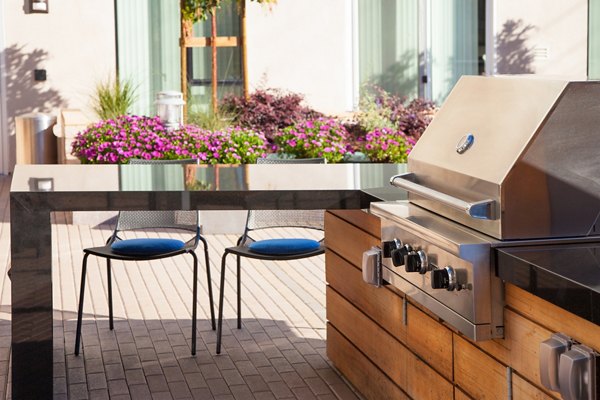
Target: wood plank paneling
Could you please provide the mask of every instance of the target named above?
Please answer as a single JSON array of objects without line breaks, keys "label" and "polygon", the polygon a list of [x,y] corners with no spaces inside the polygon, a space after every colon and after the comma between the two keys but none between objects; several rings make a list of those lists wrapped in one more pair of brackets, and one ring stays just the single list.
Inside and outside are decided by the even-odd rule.
[{"label": "wood plank paneling", "polygon": [[543,326],[553,332],[562,332],[572,337],[578,341],[600,351],[600,326],[583,319],[532,294],[511,284],[506,284],[506,290],[505,295],[506,301],[506,305],[534,322]]},{"label": "wood plank paneling", "polygon": [[[422,376],[433,373],[449,385],[455,384],[444,389],[458,400],[472,399],[505,399],[508,395],[507,366],[512,368],[512,390],[514,399],[548,399],[559,398],[558,394],[542,387],[539,376],[539,345],[554,332],[562,332],[596,349],[600,349],[600,327],[576,316],[513,285],[506,284],[506,304],[504,316],[505,338],[479,342],[473,342],[452,330],[422,306],[409,302],[407,309],[407,326],[402,323],[402,302],[404,294],[392,288],[375,288],[364,283],[360,273],[362,252],[379,243],[379,219],[361,211],[330,211],[326,217],[326,242],[328,249],[326,256],[326,278],[336,296],[334,309],[346,309],[341,315],[329,316],[348,333],[348,339],[367,353],[371,361],[396,381],[409,396],[416,399],[443,396],[436,387],[437,394],[418,392],[439,385],[430,381],[428,388],[419,384],[428,380]],[[379,335],[390,333],[394,346],[382,341],[399,362],[407,365],[404,372],[392,371],[390,355],[374,349],[363,349],[368,339],[359,339],[360,335],[370,335],[380,342]],[[339,320],[345,311],[349,315],[347,323]],[[374,331],[363,328],[368,323]],[[423,367],[425,372],[413,373]]]},{"label": "wood plank paneling", "polygon": [[541,342],[547,339],[551,336],[552,332],[506,307],[504,314],[505,334],[505,338],[492,341],[472,343],[486,352],[506,365],[510,365],[513,369],[517,371],[528,380],[533,382],[541,388],[542,387],[539,375],[539,347]]},{"label": "wood plank paneling", "polygon": [[452,359],[453,355],[453,344],[452,331],[440,323],[410,304],[407,308],[407,344],[410,349],[425,361],[431,365],[440,373],[449,380],[452,381],[453,377]]},{"label": "wood plank paneling", "polygon": [[336,367],[353,385],[366,399],[389,400],[407,400],[410,398],[396,385],[378,368],[371,362],[359,351],[339,332],[332,326],[328,323],[327,328],[327,355]]},{"label": "wood plank paneling", "polygon": [[513,399],[516,400],[551,400],[555,398],[560,398],[560,393],[554,393],[556,397],[551,396],[530,383],[514,372],[512,377]]},{"label": "wood plank paneling", "polygon": [[387,288],[379,288],[366,284],[362,279],[361,271],[331,251],[327,251],[326,256],[326,280],[328,284],[362,311],[403,343],[406,342],[406,328],[403,322],[403,308],[402,303],[403,299]]},{"label": "wood plank paneling", "polygon": [[329,210],[330,213],[352,224],[362,230],[379,239],[381,234],[381,225],[380,218],[361,210]]},{"label": "wood plank paneling", "polygon": [[456,384],[463,390],[471,396],[477,399],[506,399],[508,395],[508,389],[506,373],[506,367],[488,355],[460,336],[456,334],[454,336],[454,374]]},{"label": "wood plank paneling", "polygon": [[325,230],[331,232],[340,232],[336,234],[325,235],[325,244],[328,249],[333,251],[356,266],[360,267],[362,263],[362,256],[363,252],[369,249],[373,246],[380,246],[380,239],[366,232],[356,228],[356,227],[330,213],[325,213]]},{"label": "wood plank paneling", "polygon": [[402,389],[411,397],[415,399],[452,399],[452,384],[437,373],[429,366],[422,361],[403,345],[390,335],[332,289],[328,287],[327,292],[327,306],[329,323],[333,326],[351,342],[368,358],[383,371]]},{"label": "wood plank paneling", "polygon": [[454,390],[454,399],[457,400],[472,400],[472,398],[470,397],[465,393],[461,390],[459,388],[455,387]]}]

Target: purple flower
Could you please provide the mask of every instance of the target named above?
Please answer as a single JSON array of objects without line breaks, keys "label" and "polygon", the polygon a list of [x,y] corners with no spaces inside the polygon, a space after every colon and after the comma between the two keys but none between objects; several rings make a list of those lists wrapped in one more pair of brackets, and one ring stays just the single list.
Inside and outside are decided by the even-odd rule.
[{"label": "purple flower", "polygon": [[148,159],[161,159],[194,158],[209,163],[225,162],[238,163],[252,163],[267,151],[267,143],[264,135],[250,130],[237,127],[213,132],[190,125],[186,125],[177,130],[167,131],[162,125],[158,117],[122,116],[115,120],[101,121],[77,135],[73,142],[72,153],[85,163],[126,163],[132,157]]}]

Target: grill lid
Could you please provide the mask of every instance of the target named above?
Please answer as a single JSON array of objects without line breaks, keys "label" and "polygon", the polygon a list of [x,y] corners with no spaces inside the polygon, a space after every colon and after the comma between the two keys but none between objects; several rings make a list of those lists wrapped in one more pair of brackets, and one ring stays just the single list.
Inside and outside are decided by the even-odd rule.
[{"label": "grill lid", "polygon": [[464,76],[459,81],[409,156],[408,161],[409,176],[393,179],[395,184],[409,190],[409,199],[415,203],[499,239],[522,239],[596,235],[595,223],[600,213],[600,82],[573,82],[527,77],[486,77]]}]

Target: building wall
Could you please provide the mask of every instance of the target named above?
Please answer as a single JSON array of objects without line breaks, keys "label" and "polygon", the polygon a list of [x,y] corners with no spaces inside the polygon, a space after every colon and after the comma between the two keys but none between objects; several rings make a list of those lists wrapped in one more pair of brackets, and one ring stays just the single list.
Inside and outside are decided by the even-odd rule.
[{"label": "building wall", "polygon": [[[89,116],[93,117],[90,107],[91,97],[97,83],[114,75],[116,68],[114,9],[113,0],[61,0],[49,2],[49,14],[27,14],[25,10],[27,1],[0,1],[4,23],[4,47],[3,51],[5,66],[4,76],[6,87],[6,105],[5,128],[1,134],[8,136],[9,158],[7,164],[10,171],[14,168],[16,148],[15,144],[14,117],[32,111],[46,112],[56,115],[60,108],[76,108],[84,110]],[[34,82],[33,69],[46,69],[48,79],[44,82]]]},{"label": "building wall", "polygon": [[[116,69],[114,0],[51,0],[49,14],[25,14],[26,1],[0,1],[0,51],[0,66],[4,81],[0,83],[0,94],[6,101],[0,108],[3,159],[0,172],[11,171],[15,161],[14,117],[27,112],[40,111],[56,114],[60,108],[79,108],[93,118],[90,108],[90,97],[97,83],[108,78]],[[309,105],[325,113],[336,114],[351,110],[356,101],[356,61],[354,0],[280,0],[270,7],[247,1],[247,66],[250,91],[259,88],[277,88],[303,94]],[[562,1],[558,0],[487,0],[493,7],[493,32],[497,45],[494,64],[497,73],[534,73],[580,79],[585,78],[587,69],[587,0]],[[47,69],[46,82],[34,82],[33,70],[37,68]]]},{"label": "building wall", "polygon": [[587,72],[588,0],[530,0],[526,1],[512,0],[495,0],[496,67],[497,73],[530,73],[559,76],[571,79],[586,79]]},{"label": "building wall", "polygon": [[352,109],[352,43],[351,14],[352,0],[279,0],[276,4],[270,7],[247,1],[247,54],[248,76],[250,91],[260,88],[279,88],[303,94],[307,103],[317,110],[327,113],[340,113]]}]

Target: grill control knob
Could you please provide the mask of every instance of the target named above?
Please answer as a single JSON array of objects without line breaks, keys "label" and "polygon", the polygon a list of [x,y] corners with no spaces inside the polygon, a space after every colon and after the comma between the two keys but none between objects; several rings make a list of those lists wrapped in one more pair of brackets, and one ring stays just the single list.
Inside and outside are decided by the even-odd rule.
[{"label": "grill control knob", "polygon": [[406,257],[406,261],[405,270],[407,272],[418,272],[424,274],[428,269],[428,265],[427,256],[425,252],[420,250],[418,251],[413,251],[409,253]]},{"label": "grill control knob", "polygon": [[401,266],[405,264],[405,256],[407,256],[411,251],[412,253],[412,247],[407,244],[399,248],[392,250],[391,253],[392,262],[394,266]]},{"label": "grill control knob", "polygon": [[383,251],[383,257],[386,258],[392,257],[391,256],[392,251],[397,249],[401,247],[402,246],[402,242],[398,239],[394,239],[389,241],[385,241],[382,243]]},{"label": "grill control knob", "polygon": [[457,285],[456,274],[454,268],[450,266],[446,266],[445,268],[441,269],[435,269],[431,271],[431,285],[433,289],[445,289],[449,291],[458,290],[462,288]]}]

